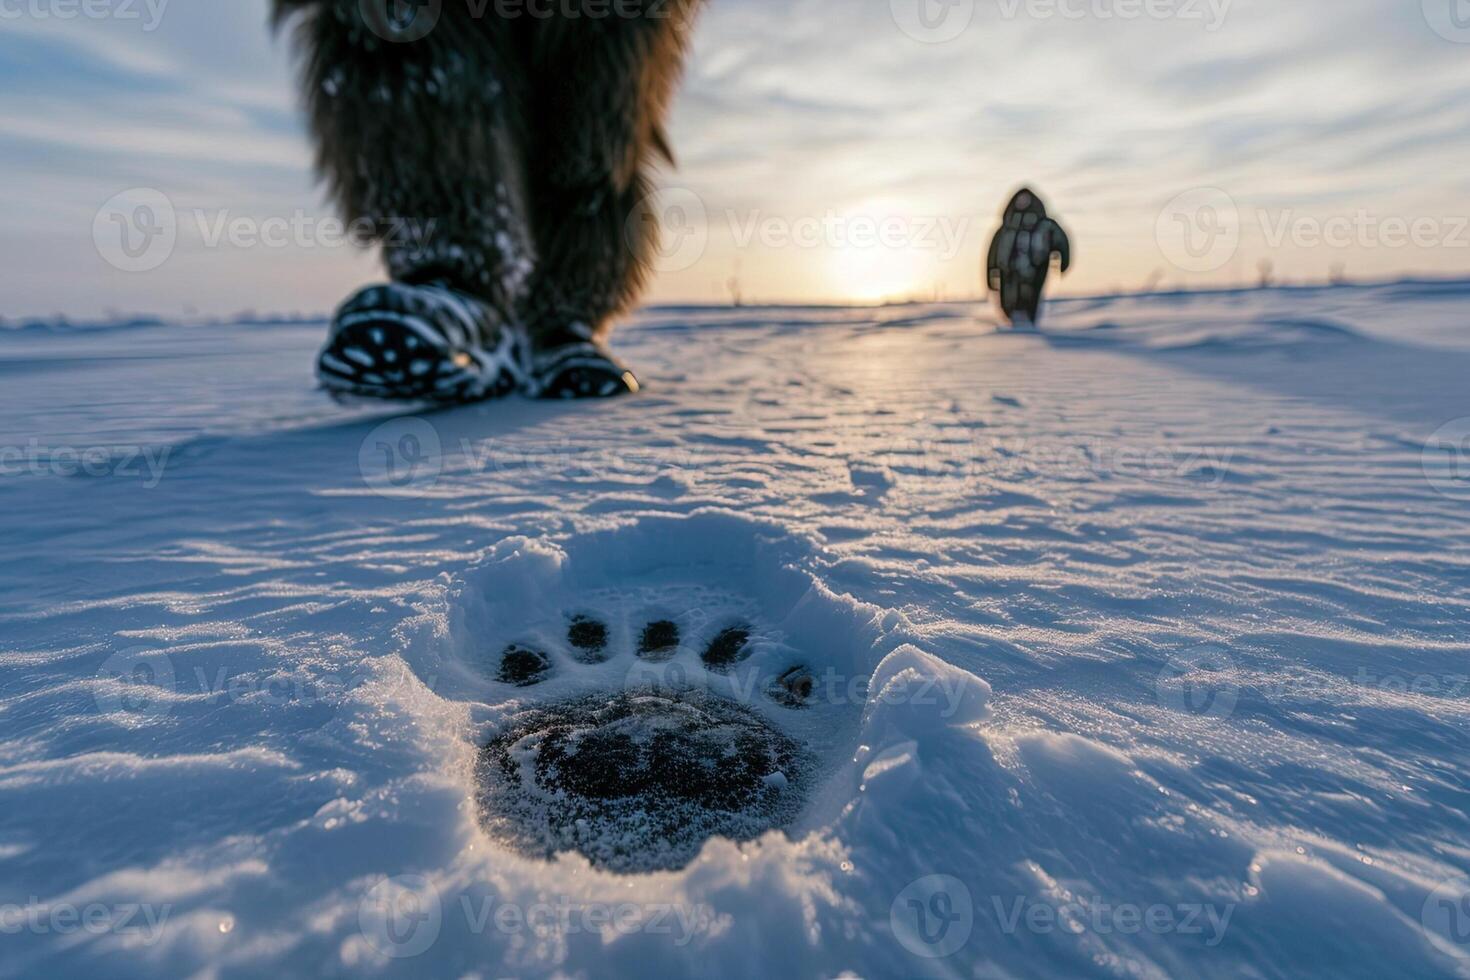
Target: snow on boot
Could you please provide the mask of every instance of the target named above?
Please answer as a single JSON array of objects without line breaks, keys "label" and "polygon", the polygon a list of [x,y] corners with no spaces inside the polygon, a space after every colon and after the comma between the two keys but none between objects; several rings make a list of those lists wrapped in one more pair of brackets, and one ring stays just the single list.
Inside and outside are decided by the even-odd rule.
[{"label": "snow on boot", "polygon": [[575,324],[555,337],[540,340],[533,351],[527,392],[533,397],[549,399],[605,398],[636,393],[642,388],[633,372],[614,358],[602,344],[594,339],[593,331],[581,324]]},{"label": "snow on boot", "polygon": [[403,400],[466,402],[505,396],[524,384],[523,355],[526,344],[520,330],[505,324],[491,308],[472,297],[437,284],[417,285],[391,283],[362,289],[337,311],[327,343],[318,358],[317,372],[322,385],[333,394]]}]

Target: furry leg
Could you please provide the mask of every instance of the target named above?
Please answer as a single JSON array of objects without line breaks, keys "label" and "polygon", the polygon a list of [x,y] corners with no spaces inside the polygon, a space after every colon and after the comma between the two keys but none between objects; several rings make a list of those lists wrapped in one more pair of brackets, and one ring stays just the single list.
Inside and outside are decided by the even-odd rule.
[{"label": "furry leg", "polygon": [[276,0],[277,20],[294,20],[302,58],[302,77],[319,168],[344,216],[381,246],[391,278],[408,284],[442,282],[478,297],[509,322],[520,306],[535,263],[534,246],[526,220],[525,76],[509,23],[477,15],[468,0],[444,0],[434,27],[424,37],[400,41],[365,16],[373,4],[350,0]]},{"label": "furry leg", "polygon": [[532,280],[523,317],[534,343],[542,347],[605,337],[613,319],[634,305],[647,278],[657,218],[649,212],[649,168],[668,153],[662,133],[663,120],[677,79],[697,0],[646,0],[642,6],[625,4],[623,16],[561,20],[530,25],[533,87],[529,119],[532,142],[531,211],[534,237],[540,260]]}]

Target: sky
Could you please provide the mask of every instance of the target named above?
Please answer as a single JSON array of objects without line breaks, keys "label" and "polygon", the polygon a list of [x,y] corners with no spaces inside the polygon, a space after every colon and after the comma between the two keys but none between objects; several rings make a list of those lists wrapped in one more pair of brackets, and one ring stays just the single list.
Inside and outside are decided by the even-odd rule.
[{"label": "sky", "polygon": [[[867,302],[982,296],[982,259],[1004,203],[1021,184],[1035,188],[1072,236],[1074,269],[1053,287],[1059,295],[1256,282],[1266,262],[1275,281],[1470,274],[1470,10],[1468,0],[713,0],[701,19],[670,129],[680,165],[658,175],[665,228],[648,302]],[[343,240],[312,170],[287,43],[267,30],[267,0],[0,0],[0,316],[323,314],[359,285],[382,276],[376,257]],[[120,223],[148,236],[125,251]]]}]

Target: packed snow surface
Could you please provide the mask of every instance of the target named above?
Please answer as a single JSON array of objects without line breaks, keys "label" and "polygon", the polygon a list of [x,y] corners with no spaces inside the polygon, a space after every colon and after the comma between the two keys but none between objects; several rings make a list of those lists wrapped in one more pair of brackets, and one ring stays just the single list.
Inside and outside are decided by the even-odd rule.
[{"label": "packed snow surface", "polygon": [[[334,404],[312,388],[311,364],[324,324],[28,326],[0,332],[0,507],[6,520],[0,643],[0,974],[55,977],[258,976],[1470,976],[1470,283],[1380,285],[1053,302],[1041,333],[998,331],[985,307],[649,309],[617,336],[647,393],[614,403],[495,403],[433,413]],[[741,782],[742,799],[794,800],[770,831],[741,842],[680,822],[678,859],[594,861],[541,825],[507,830],[481,811],[480,753],[528,712],[613,698],[670,683],[784,741]],[[748,624],[749,645],[714,669],[700,651],[733,622]],[[516,643],[545,653],[525,687],[507,681],[499,658]],[[568,629],[591,622],[603,655],[586,658]],[[558,760],[577,758],[585,724],[557,743]],[[618,788],[579,759],[579,779]]]}]

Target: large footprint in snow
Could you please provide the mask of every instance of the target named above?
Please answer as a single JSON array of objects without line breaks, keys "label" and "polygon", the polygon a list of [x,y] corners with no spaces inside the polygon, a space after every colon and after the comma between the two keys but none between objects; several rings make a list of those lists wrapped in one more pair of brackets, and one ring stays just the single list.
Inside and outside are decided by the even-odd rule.
[{"label": "large footprint in snow", "polygon": [[[683,863],[713,834],[743,840],[786,825],[797,815],[814,766],[808,751],[732,698],[710,693],[702,682],[704,672],[727,675],[752,653],[753,628],[742,618],[717,628],[697,645],[699,674],[681,662],[685,636],[678,619],[661,610],[633,631],[633,650],[621,649],[607,621],[597,613],[567,613],[563,641],[554,647],[535,639],[508,644],[493,672],[499,683],[525,689],[540,686],[559,673],[605,663],[637,660],[626,673],[623,689],[531,707],[516,714],[480,752],[476,776],[481,818],[492,835],[537,855],[577,849],[598,865],[619,871]],[[814,691],[811,669],[798,664],[782,671],[763,691],[771,701],[793,710],[805,705]]]},{"label": "large footprint in snow", "polygon": [[596,866],[616,872],[667,870],[688,865],[712,836],[745,841],[798,824],[827,783],[839,778],[875,720],[867,684],[887,682],[902,635],[903,617],[828,591],[812,571],[820,561],[813,541],[725,512],[703,512],[687,518],[646,518],[637,524],[557,541],[524,538],[505,541],[454,585],[436,655],[415,664],[441,695],[472,704],[477,748],[476,795],[483,827],[497,843],[536,858],[578,851]]}]

